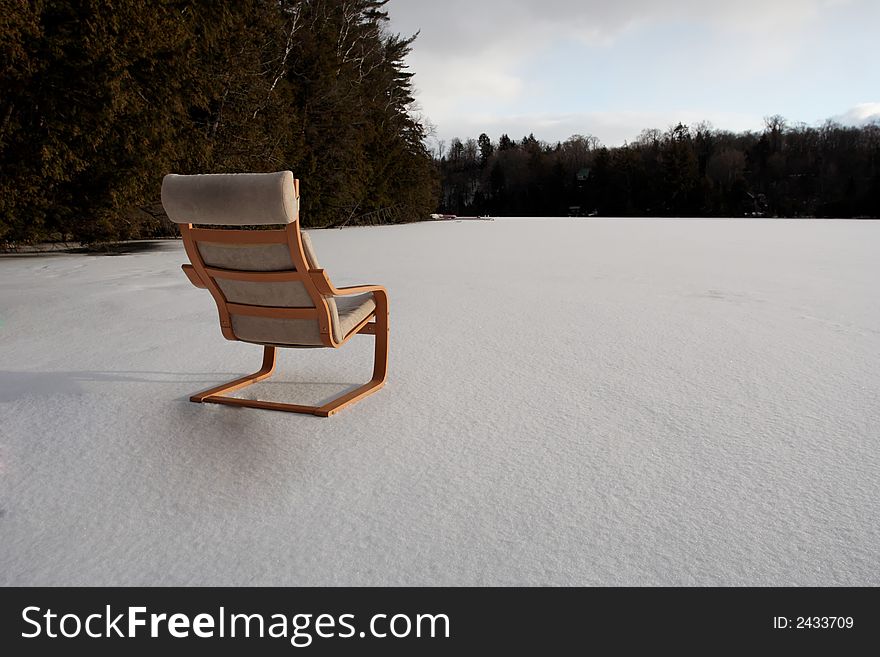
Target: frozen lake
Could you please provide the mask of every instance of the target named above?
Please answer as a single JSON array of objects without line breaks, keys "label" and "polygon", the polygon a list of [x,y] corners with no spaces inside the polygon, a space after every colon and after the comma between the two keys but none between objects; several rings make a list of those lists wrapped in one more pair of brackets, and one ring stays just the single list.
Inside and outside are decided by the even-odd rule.
[{"label": "frozen lake", "polygon": [[[7,585],[257,585],[880,585],[880,221],[511,219],[491,222],[445,222],[310,232],[322,263],[337,285],[376,283],[387,285],[391,302],[390,380],[384,390],[330,419],[188,402],[188,394],[259,368],[260,347],[223,340],[210,294],[192,287],[178,267],[186,260],[179,241],[121,256],[44,255],[0,257],[0,584]],[[281,401],[313,403],[370,376],[372,337],[359,337],[341,350],[282,350],[276,377],[244,392]]]}]

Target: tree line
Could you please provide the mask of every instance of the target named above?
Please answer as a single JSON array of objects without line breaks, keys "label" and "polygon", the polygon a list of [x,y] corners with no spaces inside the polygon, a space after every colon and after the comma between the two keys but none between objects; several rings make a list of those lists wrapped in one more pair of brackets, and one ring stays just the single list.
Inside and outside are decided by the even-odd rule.
[{"label": "tree line", "polygon": [[292,170],[302,181],[302,220],[305,226],[352,224],[378,214],[385,221],[405,221],[425,216],[437,206],[437,171],[425,146],[425,126],[413,111],[412,80],[404,62],[415,37],[408,38],[389,32],[386,0],[244,0],[211,2],[169,0],[0,0],[0,245],[49,240],[102,241],[172,234],[159,202],[160,179],[168,172],[187,173]]},{"label": "tree line", "polygon": [[874,123],[859,127],[846,127],[830,121],[820,127],[788,126],[782,116],[767,117],[763,131],[739,133],[713,129],[709,124],[677,125],[666,131],[645,130],[634,142],[612,148],[603,147],[595,137],[577,135],[557,144],[537,140],[532,134],[517,142],[504,135],[494,142],[484,133],[477,139],[453,139],[448,145],[442,142],[433,156],[441,172],[440,212],[464,215],[481,214],[535,216],[595,215],[608,216],[774,216],[797,217],[880,217],[880,124]]}]

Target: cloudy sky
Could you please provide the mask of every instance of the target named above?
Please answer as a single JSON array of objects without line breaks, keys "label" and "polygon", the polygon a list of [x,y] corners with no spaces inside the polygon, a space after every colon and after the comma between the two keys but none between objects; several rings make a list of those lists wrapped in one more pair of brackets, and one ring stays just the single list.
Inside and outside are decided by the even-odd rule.
[{"label": "cloudy sky", "polygon": [[854,123],[880,117],[880,0],[518,0],[391,0],[388,5],[392,29],[405,35],[421,31],[408,61],[414,73],[420,110],[436,126],[437,138],[474,137],[485,131],[495,140],[504,132],[518,138],[532,131],[540,140],[555,141],[577,133],[594,135],[610,146],[635,138],[643,128],[665,128],[676,122],[710,121],[716,128],[740,130],[761,128],[763,117],[779,113],[792,122],[816,123],[828,118]]}]

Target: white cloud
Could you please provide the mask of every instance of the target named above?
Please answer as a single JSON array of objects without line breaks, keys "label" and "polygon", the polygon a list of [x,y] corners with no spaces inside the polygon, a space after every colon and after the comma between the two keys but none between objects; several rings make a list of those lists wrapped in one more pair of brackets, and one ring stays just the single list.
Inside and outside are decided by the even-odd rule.
[{"label": "white cloud", "polygon": [[835,116],[834,120],[845,125],[861,126],[873,122],[880,122],[880,102],[867,102],[858,104],[842,114]]},{"label": "white cloud", "polygon": [[502,115],[485,112],[477,112],[453,119],[439,130],[437,137],[446,140],[456,136],[462,138],[474,138],[484,131],[495,141],[504,133],[516,140],[533,132],[537,138],[551,143],[564,140],[575,134],[589,134],[597,137],[606,146],[616,146],[635,139],[643,129],[651,128],[666,129],[680,122],[690,125],[706,121],[717,127],[735,131],[758,130],[763,126],[762,116],[712,111],[683,110],[666,112],[617,111],[613,112],[590,112],[563,114],[536,114]]},{"label": "white cloud", "polygon": [[[713,89],[720,84],[743,87],[738,111],[756,106],[762,96],[766,105],[755,112],[759,115],[775,113],[781,107],[779,89],[810,74],[803,63],[823,42],[817,37],[830,15],[857,5],[864,16],[878,13],[873,0],[740,0],[736,3],[697,0],[392,0],[388,6],[393,30],[408,34],[422,31],[408,60],[415,76],[416,97],[425,115],[436,125],[440,138],[488,133],[534,131],[537,137],[549,140],[563,138],[568,126],[580,126],[573,132],[591,132],[610,144],[630,139],[647,126],[663,127],[670,122],[706,119],[725,129],[760,128],[760,118],[722,111]],[[583,98],[560,98],[537,91],[543,80],[528,77],[531,62],[563,43],[606,49],[613,58],[615,45],[627,42],[626,56],[646,37],[658,34],[665,25],[694,34],[694,44],[686,40],[647,47],[639,55],[646,63],[626,79],[618,79],[613,84],[631,86],[663,79],[662,90],[649,98],[653,115],[642,106],[622,105],[615,88],[606,88],[605,102],[597,101],[598,93],[585,92]],[[702,114],[691,108],[682,114],[673,111],[681,102],[677,84],[703,87],[702,96],[689,101],[704,108]],[[576,62],[562,60],[553,66],[577,79]],[[597,53],[584,50],[586,59]]]},{"label": "white cloud", "polygon": [[520,96],[524,83],[522,79],[507,70],[504,55],[487,48],[481,57],[479,66],[475,66],[473,60],[466,56],[454,53],[441,57],[419,57],[417,62],[412,62],[413,70],[417,71],[416,82],[418,89],[417,97],[420,105],[428,109],[433,116],[442,117],[456,114],[461,106],[467,107],[473,103],[479,103],[484,99],[491,99],[495,102],[514,100]]},{"label": "white cloud", "polygon": [[566,38],[580,36],[587,40],[609,41],[631,26],[645,23],[682,22],[708,25],[725,29],[765,33],[771,30],[777,37],[797,29],[805,22],[815,20],[825,11],[851,2],[851,0],[739,0],[735,3],[698,0],[540,0],[411,0],[393,0],[388,6],[394,29],[406,33],[422,30],[419,45],[420,49],[444,52],[455,52],[462,49],[481,50],[485,45],[507,43],[517,49],[528,48],[549,38]]}]

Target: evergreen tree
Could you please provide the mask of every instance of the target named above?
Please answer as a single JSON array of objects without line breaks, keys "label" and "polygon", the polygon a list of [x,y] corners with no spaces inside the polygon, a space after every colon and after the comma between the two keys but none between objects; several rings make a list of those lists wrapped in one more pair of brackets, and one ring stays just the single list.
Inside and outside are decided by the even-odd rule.
[{"label": "evergreen tree", "polygon": [[0,90],[0,239],[10,242],[56,239],[101,240],[149,236],[170,230],[157,199],[164,173],[292,170],[303,181],[304,221],[313,225],[339,224],[380,209],[383,218],[406,221],[422,217],[435,208],[437,190],[435,168],[424,146],[424,128],[412,114],[411,75],[403,63],[413,40],[388,33],[384,0],[246,0],[206,3],[183,0],[157,0],[147,4],[134,0],[0,0]]},{"label": "evergreen tree", "polygon": [[697,124],[693,129],[681,123],[664,132],[654,129],[643,131],[633,143],[615,148],[599,148],[595,138],[576,135],[551,147],[530,134],[517,142],[504,135],[489,156],[463,157],[469,142],[454,138],[451,155],[436,162],[441,172],[441,210],[458,214],[480,213],[549,216],[596,211],[605,216],[769,216],[880,217],[880,123],[850,128],[829,122],[818,128],[803,126],[789,128],[781,116],[768,117],[763,132],[735,134],[712,129],[708,124]]}]

